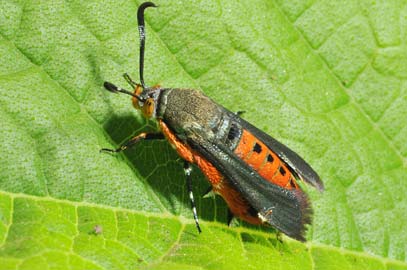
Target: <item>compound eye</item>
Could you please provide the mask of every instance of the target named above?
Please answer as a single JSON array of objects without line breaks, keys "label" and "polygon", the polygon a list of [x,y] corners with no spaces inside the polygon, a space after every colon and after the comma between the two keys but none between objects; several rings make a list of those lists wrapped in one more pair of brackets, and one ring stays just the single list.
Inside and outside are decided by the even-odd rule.
[{"label": "compound eye", "polygon": [[143,108],[142,106],[142,111],[143,115],[147,118],[149,118],[153,115],[155,107],[154,99],[152,98],[148,98],[144,103]]}]

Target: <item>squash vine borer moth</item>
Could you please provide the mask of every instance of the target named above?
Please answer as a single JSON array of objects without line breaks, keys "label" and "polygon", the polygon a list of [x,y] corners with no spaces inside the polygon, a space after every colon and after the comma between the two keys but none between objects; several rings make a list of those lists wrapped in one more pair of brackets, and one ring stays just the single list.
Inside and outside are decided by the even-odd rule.
[{"label": "squash vine borer moth", "polygon": [[124,77],[134,90],[131,92],[107,82],[103,83],[106,89],[115,93],[124,93],[132,96],[133,106],[147,118],[155,118],[159,126],[159,133],[142,133],[132,138],[116,149],[101,149],[108,152],[121,152],[141,140],[168,139],[185,162],[184,168],[190,200],[197,229],[201,232],[193,196],[191,178],[191,164],[195,164],[204,174],[211,184],[213,192],[222,196],[229,208],[231,215],[253,224],[269,224],[291,237],[303,241],[306,225],[311,223],[312,210],[307,196],[301,189],[297,181],[301,180],[322,191],[324,187],[318,175],[301,157],[284,145],[241,118],[239,113],[233,113],[215,102],[201,92],[193,89],[163,88],[159,86],[149,87],[145,84],[143,75],[145,40],[144,10],[149,7],[157,7],[153,2],[145,2],[138,7],[138,27],[140,38],[140,54],[139,65],[140,84],[136,83],[125,73]]}]

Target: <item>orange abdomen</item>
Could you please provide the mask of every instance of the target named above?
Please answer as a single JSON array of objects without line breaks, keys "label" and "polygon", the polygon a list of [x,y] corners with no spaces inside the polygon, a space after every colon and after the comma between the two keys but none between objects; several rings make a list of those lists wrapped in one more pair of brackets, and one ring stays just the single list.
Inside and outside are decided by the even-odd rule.
[{"label": "orange abdomen", "polygon": [[[159,121],[161,130],[168,140],[175,148],[179,155],[188,162],[196,164],[208,179],[212,186],[214,192],[221,195],[228,205],[232,213],[241,219],[253,224],[261,224],[262,222],[258,217],[256,213],[253,213],[251,206],[246,200],[229,182],[213,165],[198,153],[194,151],[186,144],[179,140],[163,121]],[[260,174],[265,180],[288,189],[297,189],[299,188],[294,177],[285,165],[275,153],[268,149],[266,145],[258,140],[254,135],[243,129],[240,140],[234,152],[237,155]]]},{"label": "orange abdomen", "polygon": [[243,129],[240,141],[233,153],[237,155],[262,176],[266,180],[272,183],[287,189],[297,189],[299,188],[294,177],[287,167],[276,154],[263,143],[256,138],[253,134]]}]

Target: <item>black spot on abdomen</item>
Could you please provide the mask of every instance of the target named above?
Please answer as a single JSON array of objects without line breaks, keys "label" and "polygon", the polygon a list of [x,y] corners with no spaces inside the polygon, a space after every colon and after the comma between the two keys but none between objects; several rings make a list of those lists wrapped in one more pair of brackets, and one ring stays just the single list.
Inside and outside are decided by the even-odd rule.
[{"label": "black spot on abdomen", "polygon": [[253,148],[253,151],[259,153],[263,150],[262,149],[261,145],[256,142]]},{"label": "black spot on abdomen", "polygon": [[286,172],[284,168],[280,166],[279,169],[279,170],[282,176],[283,174],[283,177],[286,173]]}]

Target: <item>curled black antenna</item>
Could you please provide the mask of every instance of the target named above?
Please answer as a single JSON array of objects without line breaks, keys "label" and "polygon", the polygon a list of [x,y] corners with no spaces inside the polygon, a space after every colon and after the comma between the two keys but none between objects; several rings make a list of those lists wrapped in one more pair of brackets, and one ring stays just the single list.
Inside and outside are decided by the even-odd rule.
[{"label": "curled black antenna", "polygon": [[146,86],[144,82],[143,72],[144,68],[144,60],[145,40],[146,38],[145,31],[144,10],[149,7],[157,7],[154,3],[150,2],[144,2],[139,6],[137,14],[138,23],[138,27],[140,38],[140,50],[139,65],[139,69],[140,81],[143,88],[145,90]]},{"label": "curled black antenna", "polygon": [[145,100],[137,95],[127,90],[121,88],[111,83],[106,81],[105,83],[104,81],[104,87],[109,91],[115,93],[122,93],[127,94],[136,98],[141,102],[145,102]]}]

